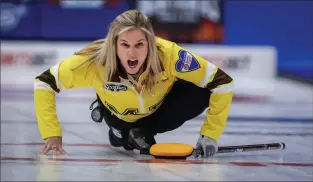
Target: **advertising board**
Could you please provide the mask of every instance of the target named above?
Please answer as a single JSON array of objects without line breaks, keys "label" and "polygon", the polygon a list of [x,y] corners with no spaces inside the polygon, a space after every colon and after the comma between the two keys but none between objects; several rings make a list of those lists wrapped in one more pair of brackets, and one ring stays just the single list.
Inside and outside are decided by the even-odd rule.
[{"label": "advertising board", "polygon": [[[266,84],[276,77],[276,51],[273,47],[261,46],[252,47],[222,46],[185,44],[181,44],[181,46],[187,49],[187,50],[200,56],[215,64],[235,79],[234,90],[236,94],[257,95],[268,95],[274,90]],[[1,86],[12,85],[15,87],[32,87],[33,80],[36,76],[63,59],[69,57],[75,52],[79,50],[88,44],[88,42],[19,42],[2,41],[1,46]]]}]

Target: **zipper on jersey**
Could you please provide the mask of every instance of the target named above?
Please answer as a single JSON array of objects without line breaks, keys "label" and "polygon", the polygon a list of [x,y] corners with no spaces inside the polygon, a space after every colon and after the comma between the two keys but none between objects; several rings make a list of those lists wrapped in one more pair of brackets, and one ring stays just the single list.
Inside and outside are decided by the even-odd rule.
[{"label": "zipper on jersey", "polygon": [[141,92],[138,92],[134,85],[133,84],[133,83],[128,80],[121,78],[123,84],[127,85],[128,87],[132,88],[133,91],[137,94],[139,102],[140,108],[143,113],[146,113],[146,110],[145,109],[142,95],[145,88],[145,86],[143,86],[141,90],[139,91]]},{"label": "zipper on jersey", "polygon": [[139,93],[136,91],[138,94],[140,106],[143,113],[147,113],[146,112],[144,105],[143,97],[142,97],[145,87],[145,85],[141,88],[140,93]]},{"label": "zipper on jersey", "polygon": [[144,88],[144,87],[141,89],[140,94],[132,84],[131,87],[136,94],[137,94],[139,102],[140,108],[143,113],[147,113],[146,112],[144,104],[142,95]]},{"label": "zipper on jersey", "polygon": [[138,93],[137,91],[138,94],[140,106],[143,113],[146,113],[143,100],[142,96],[142,92]]}]

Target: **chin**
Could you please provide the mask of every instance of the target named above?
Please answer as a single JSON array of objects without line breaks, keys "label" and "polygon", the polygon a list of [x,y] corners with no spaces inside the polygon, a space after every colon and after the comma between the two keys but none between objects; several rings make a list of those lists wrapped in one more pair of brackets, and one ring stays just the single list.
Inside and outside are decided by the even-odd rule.
[{"label": "chin", "polygon": [[133,70],[132,68],[131,70],[127,70],[128,74],[133,75],[137,74],[139,71],[139,69]]}]

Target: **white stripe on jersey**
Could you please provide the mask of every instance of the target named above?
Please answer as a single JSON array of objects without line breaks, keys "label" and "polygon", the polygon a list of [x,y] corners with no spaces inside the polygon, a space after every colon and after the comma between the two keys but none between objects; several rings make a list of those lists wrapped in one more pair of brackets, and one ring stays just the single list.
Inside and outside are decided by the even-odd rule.
[{"label": "white stripe on jersey", "polygon": [[49,85],[44,82],[40,81],[36,81],[35,79],[34,86],[34,90],[37,89],[45,89],[50,90],[54,92],[55,92]]},{"label": "white stripe on jersey", "polygon": [[51,67],[53,75],[55,79],[57,88],[60,89],[59,81],[58,77],[59,69],[59,64],[54,65],[56,66]]},{"label": "white stripe on jersey", "polygon": [[65,88],[64,87],[60,81],[59,83],[59,69],[60,63],[56,64],[55,66],[51,67],[53,75],[55,79],[57,88],[61,91]]},{"label": "white stripe on jersey", "polygon": [[209,62],[208,61],[206,69],[206,73],[201,83],[200,82],[200,87],[203,87],[204,88],[209,82],[213,80],[213,78],[212,78],[215,74],[216,73],[218,68],[213,64]]}]

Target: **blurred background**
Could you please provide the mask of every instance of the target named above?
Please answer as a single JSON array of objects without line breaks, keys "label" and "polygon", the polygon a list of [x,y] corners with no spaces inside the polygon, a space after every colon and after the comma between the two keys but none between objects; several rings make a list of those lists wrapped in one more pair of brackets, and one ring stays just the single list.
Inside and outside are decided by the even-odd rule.
[{"label": "blurred background", "polygon": [[[12,0],[8,1],[4,0],[1,4],[1,83],[2,91],[6,88],[31,88],[33,79],[38,74],[65,58],[70,56],[76,51],[95,39],[106,37],[110,23],[116,16],[129,9],[137,9],[149,16],[154,26],[156,35],[174,41],[197,54],[216,64],[236,79],[235,90],[236,99],[251,100],[265,100],[278,98],[284,95],[284,97],[298,103],[298,97],[304,101],[311,97],[313,74],[313,1],[260,1],[256,0],[250,1],[210,0],[206,1],[196,0],[183,1],[177,0],[87,0]],[[295,94],[295,89],[300,90],[299,94]]]}]

